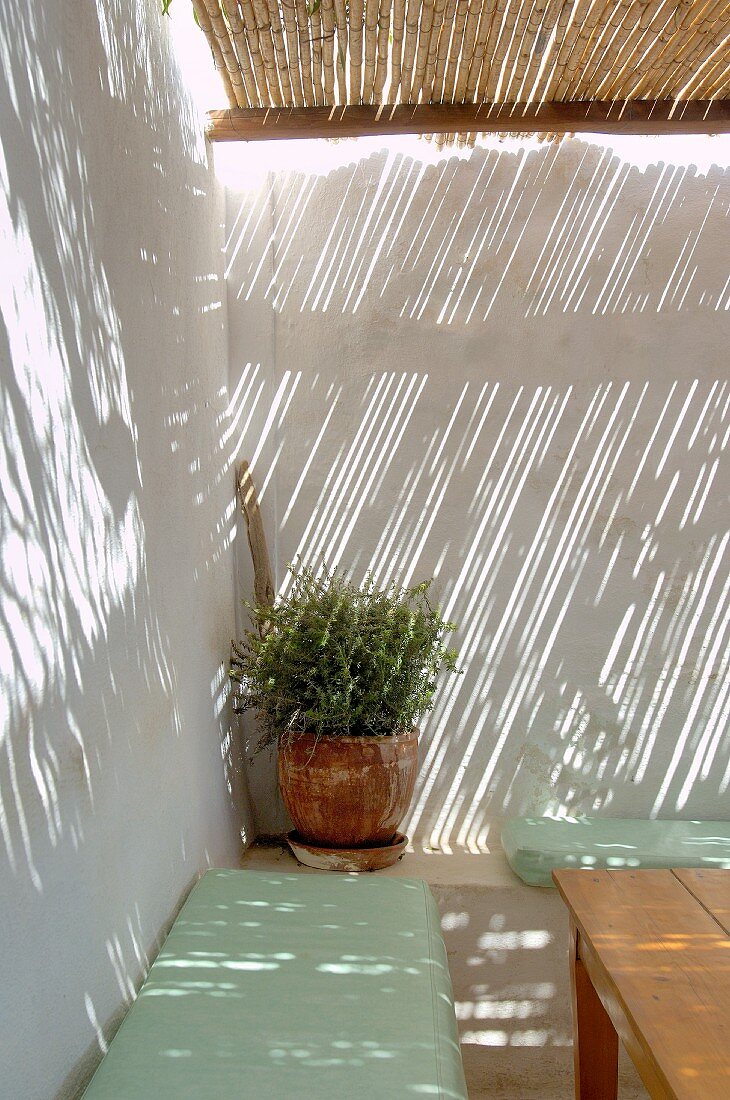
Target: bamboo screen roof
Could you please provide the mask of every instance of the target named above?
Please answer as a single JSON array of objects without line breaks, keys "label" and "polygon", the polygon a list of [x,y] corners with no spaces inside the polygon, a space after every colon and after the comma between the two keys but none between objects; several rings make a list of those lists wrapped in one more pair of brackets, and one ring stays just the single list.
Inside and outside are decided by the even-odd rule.
[{"label": "bamboo screen roof", "polygon": [[479,104],[500,105],[573,102],[694,101],[722,100],[730,97],[730,0],[447,0],[192,0],[200,27],[206,35],[231,108],[306,108],[350,104]]}]

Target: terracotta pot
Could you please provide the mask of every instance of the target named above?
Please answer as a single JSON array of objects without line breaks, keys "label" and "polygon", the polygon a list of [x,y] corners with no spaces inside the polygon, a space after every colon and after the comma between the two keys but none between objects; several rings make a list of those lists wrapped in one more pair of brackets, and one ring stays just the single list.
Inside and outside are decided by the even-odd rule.
[{"label": "terracotta pot", "polygon": [[414,729],[398,735],[374,737],[295,735],[280,746],[278,760],[279,782],[283,800],[301,839],[315,845],[344,848],[385,845],[391,843],[410,805],[418,767],[418,730]]}]

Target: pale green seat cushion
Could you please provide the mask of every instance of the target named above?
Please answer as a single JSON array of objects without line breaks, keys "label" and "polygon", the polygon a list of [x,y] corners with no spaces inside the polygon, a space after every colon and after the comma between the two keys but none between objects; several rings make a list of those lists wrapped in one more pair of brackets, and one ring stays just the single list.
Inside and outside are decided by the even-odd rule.
[{"label": "pale green seat cushion", "polygon": [[275,1100],[366,1100],[426,1096],[467,1100],[445,950],[434,900],[423,882],[401,878],[214,870],[206,873],[187,899],[140,992],[85,1094],[86,1100],[228,1100],[232,1098],[271,1098]]},{"label": "pale green seat cushion", "polygon": [[654,820],[514,818],[505,825],[502,832],[502,845],[511,868],[529,885],[552,886],[552,870],[566,868],[668,868],[677,867],[730,868],[730,822]]}]

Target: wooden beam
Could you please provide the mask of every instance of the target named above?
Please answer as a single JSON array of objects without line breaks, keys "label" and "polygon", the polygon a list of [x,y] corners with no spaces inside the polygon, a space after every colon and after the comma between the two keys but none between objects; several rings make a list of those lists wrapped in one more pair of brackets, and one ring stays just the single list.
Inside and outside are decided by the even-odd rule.
[{"label": "wooden beam", "polygon": [[248,462],[244,460],[240,464],[237,474],[237,487],[240,504],[246,523],[248,540],[254,567],[254,599],[256,606],[270,606],[274,604],[275,592],[271,563],[256,489],[250,470]]},{"label": "wooden beam", "polygon": [[207,136],[213,141],[240,141],[306,138],[336,138],[375,135],[484,132],[499,133],[551,132],[560,134],[587,132],[628,135],[691,134],[717,134],[730,132],[730,99],[678,103],[672,100],[648,100],[617,102],[583,101],[504,105],[476,104],[409,104],[368,106],[358,105],[329,107],[241,108],[208,112]]}]

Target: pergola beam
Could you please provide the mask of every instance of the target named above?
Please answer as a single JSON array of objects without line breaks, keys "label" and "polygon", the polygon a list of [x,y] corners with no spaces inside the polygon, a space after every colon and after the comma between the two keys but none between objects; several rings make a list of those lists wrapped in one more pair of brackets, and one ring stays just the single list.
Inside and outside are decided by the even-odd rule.
[{"label": "pergola beam", "polygon": [[592,132],[621,135],[717,134],[730,132],[730,98],[709,101],[642,100],[613,102],[583,101],[501,105],[485,104],[436,104],[356,105],[325,107],[235,108],[208,112],[207,136],[213,141],[249,141],[306,138],[334,138],[397,134],[502,133],[548,132],[558,134]]}]

